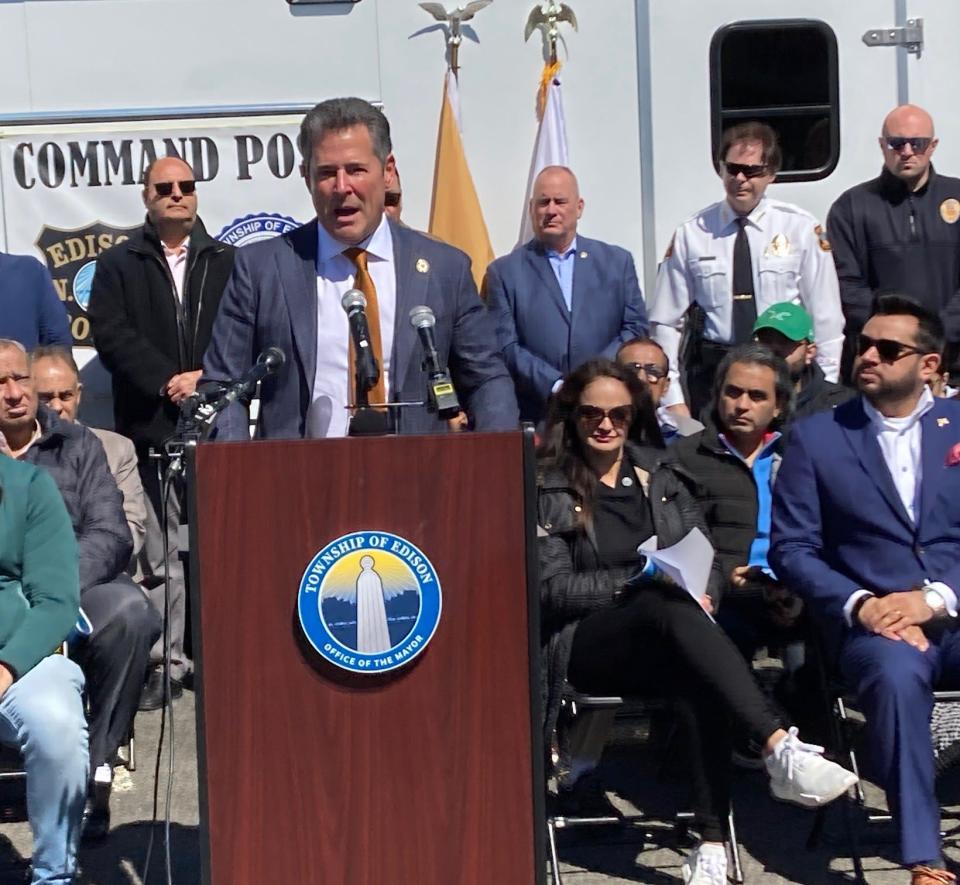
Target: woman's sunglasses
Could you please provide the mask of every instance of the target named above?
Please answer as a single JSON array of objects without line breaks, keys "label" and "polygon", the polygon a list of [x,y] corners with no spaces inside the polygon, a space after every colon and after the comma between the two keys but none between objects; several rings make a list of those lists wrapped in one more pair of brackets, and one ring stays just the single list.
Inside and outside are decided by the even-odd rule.
[{"label": "woman's sunglasses", "polygon": [[634,407],[630,405],[618,406],[608,410],[592,405],[579,405],[575,411],[575,418],[582,426],[590,432],[596,431],[605,418],[609,418],[612,425],[619,430],[624,430],[632,424],[634,416]]}]

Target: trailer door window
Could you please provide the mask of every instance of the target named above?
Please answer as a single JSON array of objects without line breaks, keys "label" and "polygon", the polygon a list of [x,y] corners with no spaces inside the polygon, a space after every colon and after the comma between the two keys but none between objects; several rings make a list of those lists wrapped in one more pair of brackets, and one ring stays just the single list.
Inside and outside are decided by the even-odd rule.
[{"label": "trailer door window", "polygon": [[809,20],[766,20],[733,23],[717,30],[710,46],[712,159],[716,158],[723,131],[736,123],[755,120],[767,123],[778,133],[783,153],[783,165],[778,181],[809,181],[827,177],[837,165],[840,145],[837,43],[833,30],[824,22]]}]

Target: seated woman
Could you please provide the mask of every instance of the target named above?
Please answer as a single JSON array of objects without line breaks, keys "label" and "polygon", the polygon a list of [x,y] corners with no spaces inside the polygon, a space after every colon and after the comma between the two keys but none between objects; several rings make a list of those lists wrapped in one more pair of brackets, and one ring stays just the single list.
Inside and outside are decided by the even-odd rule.
[{"label": "seated woman", "polygon": [[794,728],[784,731],[735,646],[707,615],[717,602],[708,594],[702,605],[682,588],[638,575],[642,562],[636,547],[654,534],[661,549],[677,543],[695,526],[706,532],[703,519],[662,442],[649,394],[633,373],[607,360],[592,360],[568,375],[552,401],[538,457],[538,529],[548,737],[555,726],[564,682],[585,693],[673,697],[691,711],[695,729],[691,737],[693,802],[702,841],[687,857],[682,868],[684,882],[712,885],[726,882],[725,836],[728,812],[732,729],[740,727],[761,743],[774,798],[813,808],[834,800],[856,782],[856,775],[822,757],[822,748],[801,743]]}]

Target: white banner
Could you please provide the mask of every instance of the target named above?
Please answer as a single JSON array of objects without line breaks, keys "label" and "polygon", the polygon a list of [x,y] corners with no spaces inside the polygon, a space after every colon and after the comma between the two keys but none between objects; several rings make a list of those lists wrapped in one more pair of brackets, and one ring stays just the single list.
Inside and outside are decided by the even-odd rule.
[{"label": "white banner", "polygon": [[300,176],[296,138],[301,115],[63,125],[53,127],[32,126],[0,129],[0,239],[7,253],[32,254],[45,263],[68,310],[76,346],[90,346],[86,309],[97,256],[144,222],[145,211],[141,196],[143,171],[156,157],[178,155],[193,167],[197,183],[199,215],[210,234],[237,247],[287,231],[314,216],[309,195]]}]

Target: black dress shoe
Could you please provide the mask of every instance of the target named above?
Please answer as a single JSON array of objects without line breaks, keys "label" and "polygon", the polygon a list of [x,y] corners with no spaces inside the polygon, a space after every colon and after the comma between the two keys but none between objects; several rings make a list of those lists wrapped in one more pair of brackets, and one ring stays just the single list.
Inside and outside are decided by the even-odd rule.
[{"label": "black dress shoe", "polygon": [[[152,711],[160,709],[164,704],[166,699],[164,674],[161,666],[150,668],[138,707],[139,711]],[[183,690],[181,681],[171,678],[170,689],[171,699],[176,700],[182,696]]]},{"label": "black dress shoe", "polygon": [[107,764],[98,768],[91,783],[82,818],[81,841],[85,843],[90,843],[102,840],[108,835],[110,828],[110,798],[112,786],[112,769]]}]

